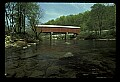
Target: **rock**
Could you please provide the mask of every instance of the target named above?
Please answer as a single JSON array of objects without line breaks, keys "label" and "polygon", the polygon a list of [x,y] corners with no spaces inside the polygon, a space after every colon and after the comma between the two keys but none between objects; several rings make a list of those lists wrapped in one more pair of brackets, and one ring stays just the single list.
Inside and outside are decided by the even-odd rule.
[{"label": "rock", "polygon": [[31,54],[25,53],[27,54],[21,54],[21,58],[24,59],[25,59],[37,56],[38,55],[40,54]]},{"label": "rock", "polygon": [[64,56],[65,57],[69,57],[74,56],[71,52],[67,52]]},{"label": "rock", "polygon": [[36,45],[38,43],[28,43],[28,45]]},{"label": "rock", "polygon": [[6,65],[7,68],[12,69],[16,69],[18,67],[18,63],[13,63],[9,65],[9,63],[7,67]]},{"label": "rock", "polygon": [[26,46],[27,44],[27,42],[23,41],[16,41],[15,44],[16,42],[17,46]]},{"label": "rock", "polygon": [[24,65],[24,68],[29,71],[35,70],[37,68],[35,66],[38,64],[37,61],[31,58],[32,59],[27,59],[23,61],[25,62],[21,65]]},{"label": "rock", "polygon": [[5,40],[10,40],[11,38],[11,36],[7,36],[6,35]]},{"label": "rock", "polygon": [[28,44],[27,44],[28,47],[32,46]]},{"label": "rock", "polygon": [[17,47],[17,44],[15,43],[11,46],[16,47]]},{"label": "rock", "polygon": [[55,74],[57,74],[55,75],[59,74],[59,67],[57,66],[52,66],[47,69],[47,74],[46,72],[47,76],[49,76]]},{"label": "rock", "polygon": [[64,77],[62,78],[76,78],[76,73],[72,70],[70,70],[64,74],[63,75]]},{"label": "rock", "polygon": [[19,39],[19,41],[26,41],[23,39]]},{"label": "rock", "polygon": [[7,44],[11,43],[9,42],[11,41],[6,41]]},{"label": "rock", "polygon": [[30,76],[31,77],[39,77],[44,75],[44,72],[43,71],[35,70],[35,72],[34,70]]},{"label": "rock", "polygon": [[69,45],[71,43],[68,42],[66,42],[64,43]]},{"label": "rock", "polygon": [[24,73],[23,69],[16,69],[16,76],[14,77],[21,77],[21,78],[25,76],[25,71]]},{"label": "rock", "polygon": [[12,44],[9,44],[5,43],[5,48],[8,48],[12,47]]}]

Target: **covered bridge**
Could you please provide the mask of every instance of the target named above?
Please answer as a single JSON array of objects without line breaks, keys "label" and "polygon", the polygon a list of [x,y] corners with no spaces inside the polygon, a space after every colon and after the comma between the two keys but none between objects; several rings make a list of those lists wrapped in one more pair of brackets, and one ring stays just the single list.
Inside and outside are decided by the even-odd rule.
[{"label": "covered bridge", "polygon": [[68,33],[66,32],[70,33],[74,33],[79,34],[80,32],[80,27],[70,26],[66,26],[52,25],[36,25],[37,29],[37,32],[41,32],[42,30],[43,33],[52,32],[64,33]]},{"label": "covered bridge", "polygon": [[65,40],[66,38],[66,34],[71,33],[75,34],[79,34],[80,32],[80,27],[72,26],[67,26],[53,25],[36,25],[37,32],[48,33],[50,33],[51,36],[50,37],[53,35],[51,34],[55,32],[56,33],[65,33]]}]

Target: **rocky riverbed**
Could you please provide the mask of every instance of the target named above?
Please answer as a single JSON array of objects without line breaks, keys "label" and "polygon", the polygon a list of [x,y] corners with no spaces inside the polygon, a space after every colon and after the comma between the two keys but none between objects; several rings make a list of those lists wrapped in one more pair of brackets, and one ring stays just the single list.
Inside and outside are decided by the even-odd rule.
[{"label": "rocky riverbed", "polygon": [[[66,53],[64,52],[56,54],[56,56],[51,54],[54,54],[52,53],[42,53],[44,52],[38,53],[33,53],[32,51],[25,53],[24,50],[19,49],[15,49],[10,48],[12,49],[6,49],[5,65],[5,69],[6,77],[12,77],[21,78],[25,77],[30,78],[30,77],[35,78],[113,78],[115,74],[115,59],[108,57],[108,59],[103,58],[101,53],[98,58],[98,54],[94,54],[89,52],[89,54],[85,54],[82,51],[77,53],[72,53],[68,52]],[[83,56],[79,54],[84,54]],[[12,54],[11,51],[9,50],[12,50]],[[14,50],[16,51],[14,52],[13,50]],[[59,55],[62,54],[64,55]],[[101,55],[101,59],[100,57]],[[111,56],[112,58],[112,55]]]},{"label": "rocky riverbed", "polygon": [[[10,46],[5,48],[5,75],[6,77],[25,78],[113,78],[115,75],[115,67],[116,69],[115,62],[115,55],[116,49],[114,48],[109,49],[105,48],[95,49],[80,49],[78,45],[71,45],[72,43],[68,45],[68,44],[63,43],[63,45],[57,45],[51,46],[38,44],[38,46],[34,43],[27,43],[26,45],[18,47],[14,46]],[[26,47],[28,48],[25,48]]]}]

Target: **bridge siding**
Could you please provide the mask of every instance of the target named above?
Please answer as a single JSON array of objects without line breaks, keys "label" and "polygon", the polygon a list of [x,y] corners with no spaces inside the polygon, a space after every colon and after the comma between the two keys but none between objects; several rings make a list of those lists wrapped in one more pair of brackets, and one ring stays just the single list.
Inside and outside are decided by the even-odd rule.
[{"label": "bridge siding", "polygon": [[59,28],[61,27],[57,28],[53,27],[54,28],[48,27],[43,27],[41,28],[40,26],[38,29],[37,27],[37,32],[40,32],[42,29],[42,32],[64,32],[75,33],[79,34],[80,33],[80,29],[78,28]]}]

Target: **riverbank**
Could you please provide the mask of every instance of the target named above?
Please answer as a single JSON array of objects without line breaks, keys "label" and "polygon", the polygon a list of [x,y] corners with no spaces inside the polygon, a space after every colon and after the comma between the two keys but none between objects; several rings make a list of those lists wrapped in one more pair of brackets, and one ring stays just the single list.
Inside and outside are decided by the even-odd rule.
[{"label": "riverbank", "polygon": [[[30,47],[28,46],[39,44],[40,41],[38,40],[34,40],[29,37],[28,38],[28,39],[21,37],[18,38],[14,36],[11,36],[5,35],[5,48],[16,47]],[[24,35],[24,37],[25,37],[25,36]],[[29,40],[29,38],[30,38],[30,39]]]},{"label": "riverbank", "polygon": [[95,39],[98,40],[117,40],[115,39]]},{"label": "riverbank", "polygon": [[[111,40],[115,41],[117,39],[92,39],[93,40],[100,40],[109,41],[113,41]],[[78,39],[81,40],[86,40],[84,39]],[[89,40],[89,39],[88,38],[88,40]],[[91,40],[91,39],[90,39],[90,40]]]}]

